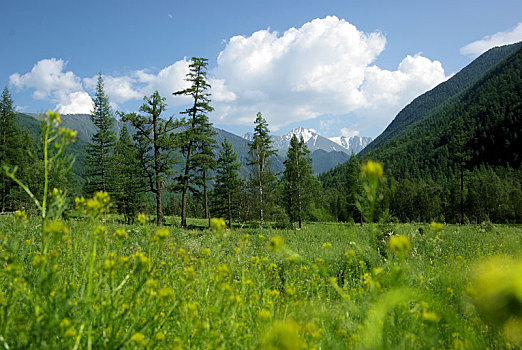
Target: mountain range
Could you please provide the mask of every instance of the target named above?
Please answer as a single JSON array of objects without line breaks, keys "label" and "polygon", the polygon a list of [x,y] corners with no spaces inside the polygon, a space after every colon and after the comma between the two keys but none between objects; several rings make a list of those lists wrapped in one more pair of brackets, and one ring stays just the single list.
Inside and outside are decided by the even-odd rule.
[{"label": "mountain range", "polygon": [[[284,160],[293,134],[299,137],[303,136],[311,152],[312,164],[315,173],[318,174],[327,171],[339,164],[347,161],[352,153],[358,153],[372,139],[355,137],[345,141],[344,146],[320,135],[313,129],[296,128],[282,136],[272,136],[273,147],[278,151],[271,164],[272,170],[277,173],[281,173],[284,168]],[[62,119],[62,125],[78,132],[77,141],[71,145],[71,150],[76,157],[76,161],[73,171],[80,176],[84,172],[83,166],[86,155],[86,144],[90,142],[96,129],[88,114],[63,114]],[[221,145],[225,138],[229,139],[238,155],[239,161],[243,164],[242,175],[247,176],[248,172],[247,161],[249,148],[248,143],[253,135],[249,133],[242,137],[218,128],[212,128],[216,133],[215,138],[217,145]],[[40,128],[39,121],[40,115],[35,113],[19,113],[19,119],[22,125],[28,129],[33,136],[37,137]],[[134,134],[133,125],[124,122],[120,119],[114,119],[114,126],[117,136],[126,123],[129,133]]]},{"label": "mountain range", "polygon": [[[273,148],[277,150],[280,154],[285,155],[290,145],[291,138],[295,135],[298,139],[302,137],[308,148],[312,153],[317,150],[321,150],[327,152],[342,152],[348,155],[359,153],[364,147],[373,140],[369,137],[361,137],[357,136],[347,137],[342,136],[338,137],[327,138],[320,135],[313,129],[309,129],[298,127],[293,129],[283,136],[271,135]],[[243,135],[243,138],[250,142],[254,136],[250,132]]]}]

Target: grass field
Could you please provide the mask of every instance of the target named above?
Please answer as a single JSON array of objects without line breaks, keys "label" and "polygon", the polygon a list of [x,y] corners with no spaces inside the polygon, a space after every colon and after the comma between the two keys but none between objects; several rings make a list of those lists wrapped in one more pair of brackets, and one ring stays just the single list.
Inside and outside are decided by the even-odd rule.
[{"label": "grass field", "polygon": [[[159,229],[142,218],[136,226],[123,226],[114,219],[91,215],[78,220],[48,223],[43,230],[38,219],[8,216],[0,218],[1,295],[0,346],[7,348],[64,348],[87,349],[91,348],[240,349],[320,349],[373,348],[398,349],[427,348],[519,348],[522,342],[522,227],[486,224],[481,226],[433,226],[426,224],[380,224],[363,226],[344,224],[306,224],[302,230],[206,230],[204,220],[189,221],[193,230],[183,230],[173,225]],[[178,222],[176,218],[169,218],[168,223]]]}]

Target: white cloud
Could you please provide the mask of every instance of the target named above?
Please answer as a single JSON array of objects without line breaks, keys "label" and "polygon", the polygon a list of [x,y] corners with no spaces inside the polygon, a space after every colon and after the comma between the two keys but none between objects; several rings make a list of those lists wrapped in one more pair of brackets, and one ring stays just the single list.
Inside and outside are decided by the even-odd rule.
[{"label": "white cloud", "polygon": [[493,47],[516,43],[517,42],[522,41],[522,21],[513,29],[509,31],[501,32],[492,35],[486,36],[479,40],[473,42],[461,48],[459,52],[463,55],[477,56],[488,50]]},{"label": "white cloud", "polygon": [[92,101],[88,94],[83,91],[83,87],[80,78],[70,71],[64,72],[66,62],[61,59],[52,58],[50,59],[42,59],[34,65],[30,72],[22,75],[17,73],[13,74],[9,77],[10,84],[20,89],[34,89],[32,96],[36,99],[49,99],[56,104],[55,109],[61,113],[90,113],[92,106]]},{"label": "white cloud", "polygon": [[190,86],[189,82],[185,81],[186,75],[189,71],[189,61],[186,59],[176,61],[176,62],[162,69],[156,74],[149,73],[145,70],[140,70],[134,73],[133,76],[137,82],[144,85],[144,87],[140,89],[141,97],[152,94],[156,89],[160,94],[161,96],[166,97],[168,105],[175,106],[183,105],[190,102],[190,98],[183,96],[173,96],[172,93],[176,91],[182,90]]},{"label": "white cloud", "polygon": [[20,89],[30,88],[34,88],[33,97],[36,99],[44,99],[48,97],[53,93],[57,91],[62,91],[69,92],[77,90],[82,90],[81,79],[70,71],[64,73],[63,71],[67,63],[61,59],[52,58],[50,59],[42,59],[34,65],[31,71],[23,75],[16,73],[12,74],[9,78],[10,84]]},{"label": "white cloud", "polygon": [[58,112],[64,114],[90,114],[93,108],[93,102],[91,98],[87,93],[82,91],[78,91],[63,95],[60,100],[55,109]]},{"label": "white cloud", "polygon": [[[386,111],[389,106],[402,106],[413,98],[446,79],[440,62],[430,60],[420,55],[408,56],[403,60],[396,71],[384,70],[372,64],[385,48],[386,40],[381,32],[365,33],[344,20],[333,16],[308,22],[300,28],[292,28],[281,34],[268,30],[261,30],[247,37],[237,36],[230,39],[218,58],[218,65],[212,72],[213,76],[224,81],[223,86],[215,86],[214,94],[221,89],[231,98],[221,101],[218,97],[215,101],[214,121],[232,124],[251,124],[257,112],[261,111],[274,131],[287,124],[326,115],[336,116],[375,110],[375,104],[381,104],[379,110]],[[385,112],[379,122],[385,125],[396,115]]]},{"label": "white cloud", "polygon": [[346,128],[340,128],[341,136],[349,138],[354,136],[358,136],[359,135],[359,131],[355,130],[353,130]]},{"label": "white cloud", "polygon": [[[136,83],[135,79],[129,76],[125,76],[115,77],[107,75],[103,75],[104,90],[108,97],[111,102],[119,103],[123,103],[130,100],[135,99],[139,99],[144,96],[137,90],[133,87]],[[87,89],[95,91],[96,86],[98,77],[97,75],[91,78],[84,78],[83,80],[85,85]]]}]

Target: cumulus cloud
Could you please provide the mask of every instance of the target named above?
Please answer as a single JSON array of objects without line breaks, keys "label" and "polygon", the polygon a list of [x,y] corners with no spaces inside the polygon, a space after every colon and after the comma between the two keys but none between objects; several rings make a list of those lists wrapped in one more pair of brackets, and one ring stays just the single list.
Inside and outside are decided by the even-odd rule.
[{"label": "cumulus cloud", "polygon": [[90,114],[93,108],[93,102],[89,94],[83,91],[79,91],[66,94],[60,97],[60,101],[57,105],[55,109],[58,112],[64,114]]},{"label": "cumulus cloud", "polygon": [[[420,55],[408,56],[402,61],[396,71],[384,70],[372,64],[385,48],[386,39],[381,32],[364,33],[345,20],[333,16],[308,22],[300,28],[292,28],[281,34],[268,30],[258,31],[249,36],[235,36],[230,39],[218,57],[217,66],[212,72],[213,76],[224,81],[224,85],[216,87],[216,91],[222,90],[229,98],[223,101],[216,100],[214,118],[221,123],[252,123],[257,111],[261,111],[274,130],[291,123],[313,118],[322,115],[345,115],[352,112],[371,111],[377,103],[386,111],[386,106],[402,104],[447,79],[439,61],[432,61]],[[384,118],[389,122],[394,115],[388,115]]]},{"label": "cumulus cloud", "polygon": [[[418,54],[406,56],[394,71],[379,68],[375,62],[386,46],[386,37],[378,31],[370,33],[363,32],[347,21],[336,17],[328,17],[313,20],[298,28],[291,28],[281,34],[270,29],[257,31],[248,36],[234,36],[227,41],[224,48],[218,55],[217,64],[208,74],[212,104],[215,109],[210,118],[215,123],[252,125],[257,112],[261,111],[269,123],[271,130],[276,131],[286,125],[318,117],[333,119],[338,130],[351,125],[344,133],[353,135],[356,131],[354,124],[359,128],[371,123],[383,128],[396,114],[404,106],[417,96],[447,79],[441,63]],[[61,111],[84,111],[91,108],[84,88],[91,92],[96,84],[96,77],[81,79],[65,69],[66,63],[60,59],[46,59],[38,62],[31,71],[23,75],[13,74],[10,78],[10,83],[19,88],[34,88],[33,97],[52,100]],[[145,69],[118,76],[104,75],[105,90],[112,103],[122,104],[132,100],[138,100],[156,90],[166,98],[169,106],[179,107],[191,103],[190,96],[172,96],[173,92],[187,88],[190,84],[185,80],[191,62],[185,57],[157,71]],[[334,127],[328,123],[325,128]]]},{"label": "cumulus cloud", "polygon": [[151,73],[145,70],[140,70],[134,73],[133,76],[136,80],[136,81],[144,86],[140,89],[141,97],[152,94],[156,90],[167,99],[167,103],[172,106],[176,106],[183,105],[190,102],[190,98],[183,96],[173,96],[172,93],[176,91],[182,90],[190,86],[190,83],[185,80],[186,76],[189,71],[189,62],[186,58],[178,61],[162,69],[156,74]]},{"label": "cumulus cloud", "polygon": [[463,55],[477,56],[490,49],[491,48],[498,46],[516,43],[517,42],[522,41],[522,21],[513,29],[509,31],[501,32],[496,33],[492,35],[486,36],[479,40],[473,42],[461,48],[459,52]]},{"label": "cumulus cloud", "polygon": [[[125,76],[115,77],[108,75],[103,75],[104,86],[104,90],[107,95],[112,102],[119,103],[123,103],[130,100],[142,98],[143,96],[134,86],[136,82],[131,76]],[[85,85],[87,89],[91,90],[95,90],[97,82],[97,75],[91,78],[84,78],[83,80]]]},{"label": "cumulus cloud", "polygon": [[30,88],[34,88],[33,97],[37,99],[44,99],[48,97],[56,91],[62,91],[69,92],[77,90],[82,90],[81,80],[71,71],[65,72],[63,71],[67,63],[61,59],[52,58],[50,59],[42,59],[34,65],[30,72],[23,75],[16,73],[12,74],[9,78],[10,84],[20,89]]}]

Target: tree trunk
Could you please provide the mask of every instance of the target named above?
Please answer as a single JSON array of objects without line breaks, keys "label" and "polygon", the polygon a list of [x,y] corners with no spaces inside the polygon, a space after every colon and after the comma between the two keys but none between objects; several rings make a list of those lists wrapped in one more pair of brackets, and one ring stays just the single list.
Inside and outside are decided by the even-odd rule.
[{"label": "tree trunk", "polygon": [[159,226],[163,225],[162,198],[161,185],[160,170],[161,172],[160,165],[160,148],[158,144],[158,125],[156,113],[155,109],[153,112],[154,138],[154,150],[155,172],[156,191],[157,221],[157,225]]},{"label": "tree trunk", "polygon": [[205,219],[208,219],[208,225],[210,229],[210,217],[208,203],[207,182],[206,184],[206,170],[203,170],[203,178],[204,196],[204,203]]},{"label": "tree trunk", "polygon": [[460,224],[463,225],[464,223],[463,216],[464,218],[464,213],[463,194],[464,181],[463,174],[463,168],[461,165],[460,172],[461,177],[460,188]]},{"label": "tree trunk", "polygon": [[228,215],[229,229],[231,229],[232,210],[231,207],[231,195],[229,191],[228,196]]},{"label": "tree trunk", "polygon": [[181,211],[181,227],[185,228],[187,227],[186,216],[186,207],[187,197],[189,173],[190,160],[191,156],[192,146],[192,141],[189,141],[189,145],[188,145],[186,162],[183,180],[182,196]]}]

